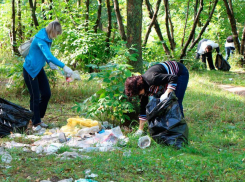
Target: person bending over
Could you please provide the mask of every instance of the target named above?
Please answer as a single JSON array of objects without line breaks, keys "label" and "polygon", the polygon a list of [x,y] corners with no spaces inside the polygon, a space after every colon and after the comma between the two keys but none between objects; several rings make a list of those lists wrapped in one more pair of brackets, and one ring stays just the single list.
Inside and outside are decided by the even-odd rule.
[{"label": "person bending over", "polygon": [[230,53],[234,54],[233,53],[233,52],[235,49],[234,41],[233,40],[233,36],[231,35],[232,36],[228,36],[226,40],[225,47],[226,55],[225,59],[227,62],[230,56]]},{"label": "person bending over", "polygon": [[216,43],[210,40],[206,39],[202,39],[198,44],[197,49],[196,59],[199,59],[201,55],[202,57],[202,61],[205,65],[206,68],[206,57],[209,65],[210,70],[215,70],[214,63],[213,65],[212,50],[215,49],[217,50],[215,51],[219,54],[220,54],[219,45]]},{"label": "person bending over", "polygon": [[178,102],[183,116],[184,118],[183,108],[182,104],[189,78],[189,73],[186,67],[181,63],[174,61],[167,61],[162,63],[154,65],[147,70],[143,75],[137,76],[128,77],[125,82],[125,93],[128,97],[139,96],[140,98],[140,107],[139,124],[139,128],[134,135],[142,135],[145,122],[147,121],[146,116],[146,106],[148,103],[149,96],[153,96],[159,98],[163,100],[168,97],[168,94],[173,91],[174,91],[178,99]]}]

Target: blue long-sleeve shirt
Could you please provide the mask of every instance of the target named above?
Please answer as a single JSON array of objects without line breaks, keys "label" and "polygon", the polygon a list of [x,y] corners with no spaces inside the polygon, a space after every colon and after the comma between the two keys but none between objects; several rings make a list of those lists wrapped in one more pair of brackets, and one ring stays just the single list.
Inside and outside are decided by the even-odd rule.
[{"label": "blue long-sleeve shirt", "polygon": [[62,68],[66,65],[60,61],[54,56],[53,55],[50,50],[52,42],[52,39],[49,39],[48,35],[45,28],[42,28],[35,36],[35,37],[32,42],[29,52],[29,54],[25,57],[25,61],[23,66],[32,78],[35,78],[43,67],[44,67],[47,61],[47,63],[51,62],[58,66]]}]

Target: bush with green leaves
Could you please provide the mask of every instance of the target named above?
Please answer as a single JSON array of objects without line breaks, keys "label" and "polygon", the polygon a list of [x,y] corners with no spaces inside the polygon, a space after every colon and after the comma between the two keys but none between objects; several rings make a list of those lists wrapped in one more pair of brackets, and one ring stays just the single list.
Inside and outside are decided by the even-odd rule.
[{"label": "bush with green leaves", "polygon": [[100,70],[98,73],[91,73],[89,80],[93,80],[93,81],[97,80],[98,86],[102,88],[94,94],[82,102],[84,103],[79,103],[74,107],[77,111],[82,113],[86,112],[87,117],[91,117],[100,120],[107,120],[113,123],[118,123],[122,124],[126,119],[130,119],[126,114],[134,111],[134,107],[128,100],[124,93],[124,85],[126,78],[132,75],[131,69],[133,67],[127,64],[128,60],[135,60],[136,54],[132,55],[129,53],[129,49],[126,48],[124,44],[122,45],[116,44],[118,45],[112,45],[111,48],[117,54],[112,58],[109,63],[103,66],[99,66],[91,64],[86,66],[97,68]]}]

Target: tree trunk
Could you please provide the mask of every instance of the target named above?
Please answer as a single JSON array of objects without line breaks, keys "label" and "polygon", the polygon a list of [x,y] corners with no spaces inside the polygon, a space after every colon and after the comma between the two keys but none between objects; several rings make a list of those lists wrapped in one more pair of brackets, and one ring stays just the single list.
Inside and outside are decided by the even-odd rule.
[{"label": "tree trunk", "polygon": [[186,16],[184,29],[183,36],[181,43],[181,47],[183,47],[183,45],[185,37],[185,33],[187,25],[187,23],[189,12],[189,6],[190,0],[188,0],[187,7],[187,11]]},{"label": "tree trunk", "polygon": [[[166,55],[170,55],[170,51],[166,43],[165,44],[165,40],[163,38],[159,24],[157,20],[157,18],[154,25],[154,27],[156,32],[162,44],[164,50],[166,54]],[[147,7],[149,14],[150,19],[152,19],[154,13],[151,7],[151,5],[149,1],[150,0],[145,0],[145,3]]]},{"label": "tree trunk", "polygon": [[85,22],[85,31],[88,31],[88,27],[89,17],[89,4],[90,4],[89,0],[86,0],[86,9]]},{"label": "tree trunk", "polygon": [[154,25],[157,18],[157,16],[159,8],[161,1],[162,0],[158,0],[156,4],[156,7],[155,12],[153,16],[150,24],[147,31],[144,42],[143,43],[143,47],[145,47],[147,43],[149,35],[151,31],[152,26]]},{"label": "tree trunk", "polygon": [[[197,14],[198,0],[194,0],[196,1],[194,7],[194,21],[195,19]],[[195,38],[195,33],[194,33],[192,38],[192,42],[194,42]]]},{"label": "tree trunk", "polygon": [[109,49],[110,47],[109,42],[111,34],[112,25],[111,24],[111,13],[110,0],[106,0],[107,12],[108,16],[108,20],[107,35],[106,41],[107,43],[107,47],[108,49],[107,50],[109,54]]},{"label": "tree trunk", "polygon": [[77,7],[78,9],[81,5],[81,0],[77,0]]},{"label": "tree trunk", "polygon": [[11,41],[12,43],[13,53],[17,55],[19,55],[19,54],[16,44],[16,37],[15,22],[15,0],[12,0],[12,29],[10,35],[10,40],[12,37],[12,41]]},{"label": "tree trunk", "polygon": [[186,55],[186,51],[189,44],[190,43],[193,36],[194,35],[197,23],[202,10],[203,10],[203,0],[200,0],[200,4],[199,9],[194,21],[191,32],[190,33],[189,37],[184,46],[181,52],[180,58],[180,62],[184,63],[183,62],[182,58]]},{"label": "tree trunk", "polygon": [[190,47],[190,49],[192,49],[200,39],[202,35],[205,31],[205,30],[209,24],[211,20],[215,9],[218,2],[218,0],[215,0],[212,10],[209,15],[209,17],[202,29],[197,37],[195,41],[193,41]]},{"label": "tree trunk", "polygon": [[[50,0],[50,4],[49,8],[50,12],[53,8],[53,3],[52,5],[53,1],[54,0]],[[52,13],[50,13],[49,18],[49,20],[52,20]]]},{"label": "tree trunk", "polygon": [[101,7],[102,0],[98,0],[98,9],[97,18],[96,22],[94,26],[94,32],[97,33],[97,30],[99,26],[101,18],[101,14],[102,6]]},{"label": "tree trunk", "polygon": [[36,0],[34,0],[34,5],[32,1],[33,0],[29,0],[29,4],[31,9],[31,13],[34,24],[36,28],[39,26],[37,18],[35,14],[36,8]]},{"label": "tree trunk", "polygon": [[130,60],[128,64],[132,65],[134,70],[133,71],[142,73],[143,71],[142,52],[142,38],[141,34],[142,30],[142,0],[127,0],[127,47],[130,48],[133,46],[137,51],[130,49],[130,54],[138,53],[137,60],[138,61],[134,61]]},{"label": "tree trunk", "polygon": [[[42,6],[41,12],[42,10],[43,19],[46,20],[47,20],[47,18],[45,14],[45,10]],[[45,0],[42,0],[42,4],[46,3],[45,2]]]},{"label": "tree trunk", "polygon": [[68,13],[71,19],[71,21],[75,27],[77,27],[77,23],[76,23],[72,14],[72,11],[70,7],[69,0],[65,0],[65,1],[67,5],[65,9],[67,9],[67,13]]},{"label": "tree trunk", "polygon": [[21,0],[18,0],[17,12],[18,20],[18,24],[17,33],[20,40],[23,40],[23,33],[21,19]]},{"label": "tree trunk", "polygon": [[170,26],[172,26],[171,19],[170,15],[169,6],[168,0],[164,0],[165,8],[165,21],[166,29],[168,37],[170,44],[170,48],[173,52],[174,51],[176,43],[175,43],[173,35],[173,27],[171,27],[171,29],[170,31],[169,24],[170,22]]},{"label": "tree trunk", "polygon": [[122,20],[122,17],[120,13],[119,5],[118,0],[113,0],[114,2],[114,7],[117,19],[117,22],[119,30],[122,40],[126,41],[127,40],[125,32],[124,27]]},{"label": "tree trunk", "polygon": [[245,38],[245,22],[244,25],[242,36],[241,43],[241,47],[240,51],[241,55],[245,55],[244,52]]},{"label": "tree trunk", "polygon": [[235,48],[236,53],[238,53],[239,55],[240,51],[240,47],[238,35],[237,31],[236,22],[233,11],[232,4],[231,0],[229,0],[229,5],[227,1],[228,0],[223,0],[227,11],[228,18],[229,18],[232,31],[233,35],[233,38],[235,46],[236,50]]}]

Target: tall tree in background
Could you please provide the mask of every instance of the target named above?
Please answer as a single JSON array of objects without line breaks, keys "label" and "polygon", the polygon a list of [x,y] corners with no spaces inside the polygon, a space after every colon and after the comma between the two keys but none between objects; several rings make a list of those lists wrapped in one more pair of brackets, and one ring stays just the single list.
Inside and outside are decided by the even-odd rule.
[{"label": "tall tree in background", "polygon": [[[170,51],[164,39],[163,38],[162,32],[161,31],[160,26],[157,20],[157,18],[154,22],[154,27],[156,32],[158,36],[160,41],[161,41],[163,48],[166,54],[166,55],[170,55]],[[149,1],[150,0],[145,0],[145,3],[147,7],[147,11],[148,9],[150,19],[152,19],[154,14],[154,10],[153,12],[152,7]]]},{"label": "tall tree in background", "polygon": [[192,39],[195,34],[196,27],[199,20],[200,15],[203,9],[203,0],[200,0],[200,4],[199,9],[195,18],[191,31],[189,35],[189,37],[186,42],[182,50],[180,57],[181,62],[183,62],[182,58],[186,56],[187,47],[189,46],[190,42],[191,44],[189,49],[189,50],[193,48],[199,41],[201,37],[205,31],[211,20],[215,9],[218,2],[218,0],[216,0],[214,1],[212,9],[210,13],[209,14],[208,18],[206,22],[199,33],[197,37],[192,43],[191,42]]},{"label": "tall tree in background", "polygon": [[152,26],[154,25],[157,19],[157,16],[159,8],[161,1],[162,0],[158,0],[156,4],[156,8],[152,18],[151,22],[149,26],[144,40],[143,45],[145,47],[147,43],[149,35],[151,31]]},{"label": "tall tree in background", "polygon": [[89,17],[89,7],[90,1],[88,0],[86,0],[85,5],[86,3],[86,7],[85,20],[85,31],[88,31],[88,27]]},{"label": "tall tree in background", "polygon": [[14,54],[18,55],[19,54],[16,44],[16,37],[15,22],[15,17],[16,19],[15,14],[15,0],[12,0],[12,30],[10,32],[10,38],[12,41],[11,40],[12,44],[12,47]]},{"label": "tall tree in background", "polygon": [[108,47],[107,51],[109,54],[109,48],[110,44],[109,44],[111,33],[112,26],[111,19],[111,11],[110,0],[106,0],[107,11],[108,19],[107,34],[106,42],[107,44],[107,49]]},{"label": "tall tree in background", "polygon": [[127,46],[129,49],[132,45],[136,49],[138,50],[136,51],[131,49],[130,52],[132,54],[136,53],[138,54],[137,61],[129,61],[129,64],[133,66],[134,70],[134,71],[142,73],[143,71],[142,52],[142,39],[141,41],[142,35],[141,37],[142,29],[142,0],[127,0]]},{"label": "tall tree in background", "polygon": [[227,13],[230,23],[233,35],[233,38],[235,46],[236,50],[235,48],[236,53],[238,53],[239,55],[240,51],[240,47],[238,35],[236,24],[236,22],[233,10],[232,2],[233,1],[229,0],[229,4],[227,0],[223,0],[224,3],[226,8]]},{"label": "tall tree in background", "polygon": [[23,34],[22,25],[21,20],[22,22],[21,17],[21,0],[18,0],[17,10],[18,24],[17,33],[20,40],[24,39],[23,38]]},{"label": "tall tree in background", "polygon": [[165,23],[168,39],[169,39],[170,47],[171,50],[174,51],[176,44],[174,40],[174,32],[173,25],[171,19],[170,11],[169,6],[169,2],[168,0],[164,0],[165,10]]},{"label": "tall tree in background", "polygon": [[31,9],[31,13],[34,24],[36,28],[40,25],[39,24],[35,13],[36,9],[36,0],[34,0],[34,4],[32,0],[29,0],[29,4]]},{"label": "tall tree in background", "polygon": [[124,27],[122,20],[122,17],[120,12],[118,0],[113,0],[114,4],[114,9],[116,14],[118,27],[122,40],[126,41],[127,40],[125,32]]},{"label": "tall tree in background", "polygon": [[[47,20],[47,18],[45,12],[45,8],[43,8],[43,5],[41,10],[42,10],[43,19],[46,20]],[[45,1],[46,0],[42,0],[42,4],[44,5]]]},{"label": "tall tree in background", "polygon": [[100,24],[101,20],[101,15],[102,5],[101,7],[102,0],[98,0],[98,6],[97,17],[94,27],[94,32],[97,33],[97,30]]}]

